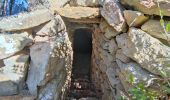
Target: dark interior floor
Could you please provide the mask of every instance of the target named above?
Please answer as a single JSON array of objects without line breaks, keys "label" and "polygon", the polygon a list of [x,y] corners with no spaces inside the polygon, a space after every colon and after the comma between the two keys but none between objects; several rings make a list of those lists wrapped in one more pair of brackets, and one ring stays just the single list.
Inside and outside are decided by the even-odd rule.
[{"label": "dark interior floor", "polygon": [[75,53],[74,55],[73,68],[73,72],[72,77],[75,79],[80,79],[81,78],[85,79],[90,80],[90,73],[91,59],[91,54],[89,53]]}]

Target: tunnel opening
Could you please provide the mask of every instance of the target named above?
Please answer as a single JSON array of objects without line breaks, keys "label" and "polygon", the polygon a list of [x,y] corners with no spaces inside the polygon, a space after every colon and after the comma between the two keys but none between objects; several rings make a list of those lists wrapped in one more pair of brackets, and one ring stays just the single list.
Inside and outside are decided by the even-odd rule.
[{"label": "tunnel opening", "polygon": [[90,81],[90,74],[91,62],[92,46],[92,31],[89,29],[77,29],[76,31],[75,29],[73,44],[73,61],[72,78],[73,82],[74,80],[75,79],[85,79]]},{"label": "tunnel opening", "polygon": [[75,99],[73,100],[78,100],[82,98],[86,98],[86,100],[99,100],[97,94],[97,90],[96,92],[95,86],[92,82],[91,77],[91,72],[92,66],[91,62],[92,50],[92,36],[93,30],[86,28],[79,28],[81,29],[77,29],[74,31],[73,40],[73,62],[72,69],[71,84],[68,95],[68,98],[66,99],[70,100]]}]

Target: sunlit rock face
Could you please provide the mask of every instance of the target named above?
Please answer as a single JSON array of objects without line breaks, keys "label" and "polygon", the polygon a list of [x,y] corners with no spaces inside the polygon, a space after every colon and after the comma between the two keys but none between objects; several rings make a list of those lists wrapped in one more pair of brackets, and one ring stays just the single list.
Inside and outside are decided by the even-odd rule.
[{"label": "sunlit rock face", "polygon": [[[165,32],[170,29],[166,26],[170,18],[169,7],[169,0],[48,0],[29,0],[30,8],[28,12],[23,12],[14,16],[8,16],[0,18],[0,100],[14,100],[12,99],[21,100],[70,100],[75,99],[74,97],[70,98],[69,95],[65,95],[69,92],[69,87],[71,83],[72,68],[73,52],[75,53],[72,48],[76,44],[80,44],[78,50],[83,51],[91,48],[92,55],[90,55],[91,63],[83,64],[78,60],[77,62],[81,67],[75,71],[79,72],[86,73],[85,68],[88,64],[90,71],[89,72],[90,82],[96,89],[96,97],[79,98],[82,100],[86,99],[103,100],[119,100],[121,96],[127,100],[131,100],[133,95],[128,91],[134,88],[137,84],[144,83],[146,89],[155,91],[161,96],[167,97],[167,93],[160,87],[163,82],[164,86],[170,75],[170,67],[169,69],[170,61],[169,32]],[[74,45],[74,32],[78,29],[86,29],[90,30],[92,48],[90,46],[86,47],[89,42],[84,42],[84,46],[80,43],[88,39],[82,36],[82,38],[77,37],[78,41]],[[160,20],[160,11],[163,11],[165,26],[161,25]],[[129,82],[129,77],[134,78],[133,82]],[[87,60],[84,56],[82,61],[86,62]],[[160,7],[159,10],[158,3]]]},{"label": "sunlit rock face", "polygon": [[116,37],[117,42],[119,47],[122,48],[123,53],[127,56],[134,60],[142,66],[140,67],[142,67],[153,73],[157,75],[161,75],[161,70],[165,70],[169,76],[169,71],[170,71],[167,65],[169,65],[170,49],[170,47],[169,47],[165,45],[155,38],[154,38],[145,32],[140,29],[134,28],[130,28],[128,33],[125,33]]},{"label": "sunlit rock face", "polygon": [[20,34],[0,34],[0,59],[3,59],[13,55],[18,52],[22,50],[26,45],[32,42],[32,40],[26,36],[22,35],[22,33]]}]

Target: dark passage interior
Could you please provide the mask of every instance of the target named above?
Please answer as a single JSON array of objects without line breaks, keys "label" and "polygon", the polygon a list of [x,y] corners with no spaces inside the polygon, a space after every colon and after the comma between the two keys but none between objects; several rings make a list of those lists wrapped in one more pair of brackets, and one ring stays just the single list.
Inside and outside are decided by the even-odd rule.
[{"label": "dark passage interior", "polygon": [[67,100],[78,100],[82,98],[85,98],[85,100],[98,100],[97,91],[95,89],[94,85],[91,81],[90,75],[91,69],[91,63],[92,45],[92,30],[88,29],[77,29],[76,31],[75,29],[73,44],[73,53],[74,51],[73,58],[72,75],[71,87],[70,87],[68,96]]},{"label": "dark passage interior", "polygon": [[72,73],[73,73],[72,75],[73,79],[85,79],[90,80],[90,71],[91,61],[92,45],[92,34],[91,30],[85,29],[79,29],[75,31],[73,45],[73,52],[74,50],[73,58],[74,56],[73,61],[73,68]]}]

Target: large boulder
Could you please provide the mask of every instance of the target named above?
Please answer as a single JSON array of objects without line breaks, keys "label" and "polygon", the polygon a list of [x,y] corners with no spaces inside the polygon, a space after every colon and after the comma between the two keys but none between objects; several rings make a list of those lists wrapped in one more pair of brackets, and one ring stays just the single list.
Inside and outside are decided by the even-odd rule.
[{"label": "large boulder", "polygon": [[0,34],[0,59],[3,59],[13,55],[18,52],[22,50],[28,43],[32,42],[32,40],[26,36],[21,34]]},{"label": "large boulder", "polygon": [[88,18],[94,18],[99,16],[99,8],[84,7],[63,7],[65,8],[61,8],[56,11],[62,16],[67,18],[76,19],[88,19],[86,18],[90,19]]},{"label": "large boulder", "polygon": [[37,9],[39,10],[32,11],[28,13],[21,13],[17,15],[7,17],[3,17],[0,21],[0,30],[5,31],[14,31],[27,29],[32,28],[36,26],[38,26],[42,24],[51,20],[53,16],[52,15],[48,9]]},{"label": "large boulder", "polygon": [[124,13],[124,16],[129,27],[134,27],[132,26],[137,27],[141,25],[148,20],[149,17],[146,16],[142,13],[138,11],[126,10],[122,13]]},{"label": "large boulder", "polygon": [[65,71],[60,71],[60,72],[58,76],[59,77],[56,77],[48,83],[45,87],[45,88],[40,89],[39,96],[38,95],[39,100],[58,100],[62,97],[60,97],[62,91],[63,85],[65,81],[66,73],[62,73]]},{"label": "large boulder", "polygon": [[23,87],[25,83],[25,79],[28,67],[28,60],[29,56],[25,54],[19,53],[21,54],[18,54],[8,58],[1,61],[0,72],[0,86],[1,92],[0,90],[0,95],[13,95],[19,93],[18,89],[19,90],[21,90]]},{"label": "large boulder", "polygon": [[165,32],[162,26],[161,25],[160,21],[158,20],[150,20],[148,21],[144,24],[142,25],[141,29],[154,37],[161,39],[163,39],[167,41],[170,41],[170,34],[165,34]]},{"label": "large boulder", "polygon": [[128,33],[125,33],[118,36],[116,38],[118,45],[122,50],[124,54],[134,60],[142,66],[140,67],[142,67],[153,73],[157,75],[162,75],[161,72],[164,71],[166,72],[168,77],[169,77],[170,73],[170,69],[168,67],[169,63],[170,64],[169,60],[170,56],[170,47],[166,46],[158,40],[155,38],[154,38],[145,32],[139,29],[135,28],[130,28]]},{"label": "large boulder", "polygon": [[31,60],[30,65],[30,69],[28,73],[28,76],[27,81],[28,87],[32,95],[33,95],[37,96],[37,92],[39,92],[38,88],[36,87],[43,87],[54,78],[59,75],[60,72],[62,71],[66,71],[66,68],[69,67],[68,62],[72,63],[71,62],[69,59],[69,58],[72,54],[70,49],[71,49],[69,40],[67,34],[66,30],[59,26],[65,26],[63,22],[64,21],[58,21],[61,20],[59,16],[52,20],[42,28],[35,34],[37,34],[34,39],[35,40],[35,44],[30,47],[30,56]]},{"label": "large boulder", "polygon": [[[120,0],[120,2],[124,5],[129,7],[129,6],[134,8],[135,9],[144,13],[144,14],[155,15],[160,15],[160,9],[163,11],[165,16],[170,16],[170,4],[169,0]],[[158,7],[158,3],[156,2],[159,2],[160,8]]]},{"label": "large boulder", "polygon": [[123,9],[122,7],[117,0],[106,0],[104,3],[103,8],[101,10],[101,14],[112,27],[114,27],[115,30],[119,32],[126,31],[126,22],[123,16]]},{"label": "large boulder", "polygon": [[[117,60],[118,67],[120,68],[120,71],[118,71],[118,75],[127,93],[129,90],[130,89],[131,89],[136,85],[140,83],[144,83],[142,84],[146,87],[152,88],[151,87],[153,88],[154,86],[153,87],[154,81],[154,79],[156,79],[159,77],[152,74],[144,69],[138,64],[134,62],[124,63],[119,60]],[[131,78],[133,78],[133,80],[131,83]],[[157,89],[157,91],[159,91],[162,89]]]}]

